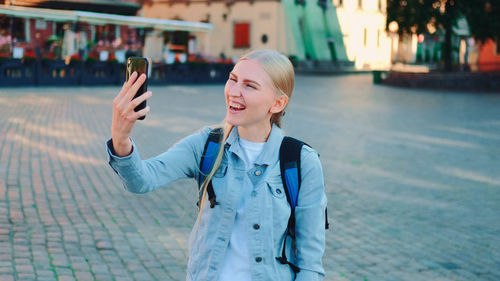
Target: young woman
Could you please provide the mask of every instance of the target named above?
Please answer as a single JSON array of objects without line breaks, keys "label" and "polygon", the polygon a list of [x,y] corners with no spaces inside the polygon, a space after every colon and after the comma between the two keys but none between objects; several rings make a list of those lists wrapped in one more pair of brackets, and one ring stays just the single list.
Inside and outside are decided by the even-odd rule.
[{"label": "young woman", "polygon": [[[294,70],[288,58],[274,50],[258,50],[241,57],[231,72],[224,89],[227,111],[223,126],[222,144],[213,168],[202,183],[203,193],[198,217],[190,238],[190,249],[186,280],[201,281],[254,280],[312,281],[325,279],[322,258],[325,247],[325,217],[326,199],[321,165],[317,153],[308,146],[303,146],[301,153],[301,186],[295,210],[295,239],[285,240],[291,209],[285,194],[280,172],[279,151],[283,136],[280,126],[281,117],[291,95],[294,85]],[[147,160],[141,160],[137,148],[129,136],[137,119],[149,112],[149,107],[137,112],[133,110],[141,102],[151,97],[151,91],[133,100],[135,93],[145,79],[145,75],[138,77],[135,72],[124,85],[114,100],[113,117],[111,129],[112,137],[107,143],[111,166],[120,175],[126,189],[135,193],[147,193],[181,178],[199,178],[201,172],[199,167],[205,144],[212,128],[207,127],[199,132],[187,137],[162,154]],[[207,185],[211,180],[218,204],[212,208],[206,195]],[[281,256],[283,247],[291,264],[282,263],[276,258]],[[295,273],[292,266],[297,266],[300,271]]]}]

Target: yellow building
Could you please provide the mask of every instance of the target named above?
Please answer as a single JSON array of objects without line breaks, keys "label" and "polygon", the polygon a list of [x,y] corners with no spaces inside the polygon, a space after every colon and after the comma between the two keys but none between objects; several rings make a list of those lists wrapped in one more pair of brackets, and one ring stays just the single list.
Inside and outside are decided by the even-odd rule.
[{"label": "yellow building", "polygon": [[[140,15],[147,17],[181,20],[193,22],[208,22],[214,27],[210,33],[189,33],[184,43],[187,54],[202,54],[217,58],[222,54],[226,57],[238,57],[252,49],[269,48],[278,50],[303,62],[312,61],[320,65],[329,63],[339,66],[350,66],[354,65],[358,68],[377,68],[390,66],[391,42],[385,31],[385,14],[386,0],[336,0],[332,2],[324,0],[207,0],[161,0],[145,2]],[[160,32],[151,32],[150,37],[161,37]],[[173,45],[178,46],[170,41],[167,50]]]},{"label": "yellow building", "polygon": [[189,21],[208,22],[212,24],[213,30],[209,33],[191,33],[189,37],[188,53],[199,53],[217,58],[222,53],[228,57],[239,57],[251,49],[272,48],[288,53],[286,41],[285,16],[280,1],[219,1],[215,0],[187,1],[168,0],[159,2],[154,1],[150,4],[144,4],[142,11],[144,17],[162,18]]},{"label": "yellow building", "polygon": [[386,0],[333,0],[338,17],[346,48],[348,59],[355,62],[356,68],[380,68],[389,67],[391,62],[391,40],[386,31]]}]

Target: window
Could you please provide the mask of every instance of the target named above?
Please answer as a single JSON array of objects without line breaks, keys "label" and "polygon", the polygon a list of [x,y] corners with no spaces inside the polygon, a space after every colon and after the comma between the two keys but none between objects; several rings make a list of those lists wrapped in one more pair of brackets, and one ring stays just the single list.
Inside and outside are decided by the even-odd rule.
[{"label": "window", "polygon": [[234,42],[233,47],[236,48],[249,48],[250,46],[250,24],[247,22],[242,22],[238,23],[234,23]]},{"label": "window", "polygon": [[362,0],[358,0],[358,8],[361,9],[363,8],[362,3],[363,5],[362,1],[363,2]]},{"label": "window", "polygon": [[363,37],[363,43],[364,47],[367,47],[367,28],[364,28]]},{"label": "window", "polygon": [[325,11],[327,8],[327,0],[318,0],[318,5]]},{"label": "window", "polygon": [[96,41],[101,41],[99,40],[107,41],[111,42],[116,39],[116,29],[114,25],[107,24],[105,25],[96,25]]},{"label": "window", "polygon": [[62,38],[64,34],[64,28],[63,28],[65,23],[63,22],[53,22],[52,27],[53,25],[53,34],[54,34],[59,37]]},{"label": "window", "polygon": [[377,31],[377,48],[380,48],[380,37],[381,33],[379,28]]},{"label": "window", "polygon": [[16,40],[18,41],[16,42],[26,42],[26,36],[25,19],[23,18],[13,18],[12,21],[12,38]]}]

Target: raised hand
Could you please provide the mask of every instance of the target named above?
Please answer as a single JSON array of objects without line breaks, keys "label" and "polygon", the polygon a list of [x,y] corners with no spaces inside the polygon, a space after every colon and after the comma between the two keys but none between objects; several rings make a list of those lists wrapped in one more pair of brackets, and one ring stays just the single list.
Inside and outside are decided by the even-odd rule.
[{"label": "raised hand", "polygon": [[138,73],[134,72],[124,84],[119,92],[113,101],[113,113],[111,129],[112,139],[114,149],[117,156],[125,156],[130,154],[132,150],[132,145],[130,137],[134,125],[138,118],[146,115],[150,111],[150,107],[148,106],[141,110],[136,112],[134,110],[138,105],[152,96],[152,92],[148,91],[134,99],[134,97],[138,90],[145,81],[146,77],[145,73],[138,77]]}]

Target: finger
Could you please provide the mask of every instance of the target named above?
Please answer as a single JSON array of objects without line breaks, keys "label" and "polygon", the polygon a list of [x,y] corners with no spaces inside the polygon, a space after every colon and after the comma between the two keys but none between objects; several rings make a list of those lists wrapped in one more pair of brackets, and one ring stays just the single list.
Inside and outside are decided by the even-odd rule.
[{"label": "finger", "polygon": [[152,96],[152,92],[150,91],[148,91],[146,92],[140,96],[134,99],[129,103],[129,108],[128,106],[127,111],[131,111],[133,110],[144,101],[148,99]]},{"label": "finger", "polygon": [[130,86],[135,82],[138,76],[138,72],[134,71],[129,77],[130,78],[126,81],[126,85],[127,84]]},{"label": "finger", "polygon": [[121,102],[122,98],[123,100],[124,93],[128,92],[127,91],[126,84],[127,86],[127,81],[125,81],[120,90],[113,100],[113,104],[116,106],[118,106]]},{"label": "finger", "polygon": [[131,75],[130,75],[128,80],[124,82],[120,91],[117,95],[114,100],[115,104],[120,104],[123,98],[126,94],[132,85],[135,81],[138,75],[138,73],[134,71]]},{"label": "finger", "polygon": [[151,107],[147,106],[145,108],[136,112],[135,113],[136,120],[137,119],[141,117],[144,116],[148,113],[150,112],[150,108]]},{"label": "finger", "polygon": [[125,99],[128,101],[132,100],[135,95],[141,86],[142,86],[146,79],[146,75],[145,74],[141,74],[137,79],[127,91],[127,92],[125,95]]}]

